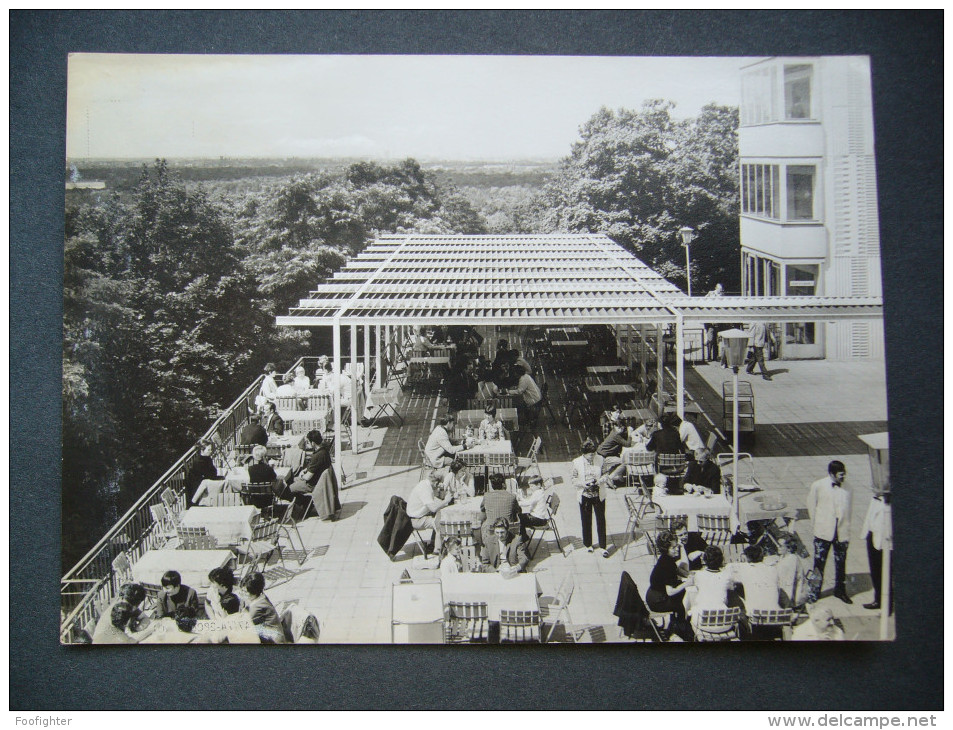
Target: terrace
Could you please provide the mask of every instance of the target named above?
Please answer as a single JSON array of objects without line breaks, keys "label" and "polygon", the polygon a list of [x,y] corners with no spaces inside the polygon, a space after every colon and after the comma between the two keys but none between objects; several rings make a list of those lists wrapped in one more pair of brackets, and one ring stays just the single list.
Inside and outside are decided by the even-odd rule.
[{"label": "terrace", "polygon": [[[536,430],[541,439],[540,472],[553,483],[562,505],[556,516],[563,552],[548,532],[529,566],[538,583],[543,622],[547,621],[546,607],[565,578],[572,575],[576,588],[570,603],[571,622],[551,632],[552,641],[620,641],[613,609],[622,571],[629,572],[643,592],[654,561],[643,534],[626,534],[628,515],[623,490],[609,492],[606,510],[612,552],[607,560],[582,550],[569,464],[586,435],[601,437],[600,413],[608,400],[594,392],[579,400],[572,388],[582,366],[623,362],[639,408],[652,407],[656,391],[675,394],[673,406],[681,414],[694,402],[718,437],[718,452],[730,450],[720,425],[722,369],[716,364],[702,364],[700,330],[702,322],[879,317],[879,300],[773,299],[693,300],[600,235],[554,237],[381,238],[280,322],[292,326],[332,326],[334,364],[342,368],[341,326],[350,326],[350,370],[357,373],[361,356],[367,379],[355,383],[350,412],[335,407],[327,431],[335,436],[335,467],[343,484],[341,512],[335,521],[305,520],[298,524],[306,551],[285,550],[285,567],[273,560],[266,571],[267,592],[273,602],[292,602],[319,618],[322,643],[385,643],[390,641],[392,587],[406,572],[419,581],[434,573],[414,567],[415,536],[392,562],[375,542],[391,495],[406,497],[421,476],[416,444],[447,409],[444,373],[408,383],[400,352],[408,328],[416,324],[475,324],[484,338],[480,353],[490,358],[497,338],[505,337],[535,364],[549,388],[552,413],[543,411]],[[797,514],[792,526],[807,546],[812,538],[803,507],[808,485],[824,473],[829,458],[844,460],[853,483],[855,535],[859,530],[867,504],[870,477],[865,448],[857,435],[886,429],[885,389],[882,363],[784,362],[784,376],[772,384],[752,383],[758,402],[758,438],[753,450],[759,483],[779,492]],[[82,629],[115,591],[121,579],[111,563],[122,552],[133,562],[163,541],[149,509],[167,488],[184,497],[185,476],[197,454],[185,453],[62,581],[62,642],[82,641]],[[261,378],[250,385],[205,435],[228,447],[233,446],[261,385]],[[582,355],[545,345],[539,329],[559,325],[582,328],[590,344]],[[876,638],[876,618],[856,605],[836,608],[850,638]],[[379,402],[385,393],[403,419],[361,426],[362,399]],[[856,547],[847,554],[851,594],[869,590],[865,555]],[[669,353],[661,329],[669,324],[676,330]],[[316,361],[303,357],[298,363],[312,373]]]}]

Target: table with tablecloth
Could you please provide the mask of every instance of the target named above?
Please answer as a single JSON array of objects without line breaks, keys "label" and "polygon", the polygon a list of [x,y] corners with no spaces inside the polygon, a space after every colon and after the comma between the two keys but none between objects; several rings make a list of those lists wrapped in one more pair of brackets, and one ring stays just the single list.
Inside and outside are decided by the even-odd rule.
[{"label": "table with tablecloth", "polygon": [[[279,414],[285,422],[287,431],[292,428],[292,423],[308,421],[317,423],[317,429],[323,431],[327,429],[327,421],[330,411],[322,409],[320,410],[280,410]],[[294,431],[298,432],[300,438],[301,429],[295,427]]]},{"label": "table with tablecloth", "polygon": [[[465,428],[471,426],[476,432],[486,415],[484,409],[464,409],[457,412],[455,417],[455,421],[457,428]],[[517,408],[497,408],[497,414],[508,430],[516,430],[518,425],[517,414]]]},{"label": "table with tablecloth", "polygon": [[208,533],[217,539],[220,545],[234,545],[239,543],[244,539],[251,540],[253,526],[257,521],[260,512],[258,508],[251,505],[240,506],[207,506],[193,507],[185,511],[182,515],[178,524],[182,527],[204,527]]},{"label": "table with tablecloth", "polygon": [[488,609],[488,621],[499,621],[501,610],[539,611],[538,595],[540,590],[534,573],[522,573],[508,579],[497,573],[459,573],[442,577],[443,592],[443,601],[448,602],[486,602]]},{"label": "table with tablecloth", "polygon": [[617,373],[623,373],[628,370],[627,366],[620,364],[615,365],[605,365],[589,366],[585,369],[589,375],[603,375]]},{"label": "table with tablecloth", "polygon": [[236,558],[230,550],[221,549],[209,550],[191,550],[155,549],[145,552],[132,566],[132,577],[135,582],[159,585],[162,577],[168,570],[175,570],[181,575],[182,583],[195,589],[199,596],[203,597],[210,584],[208,574],[212,569],[226,566]]},{"label": "table with tablecloth", "polygon": [[731,505],[723,495],[702,496],[698,495],[665,495],[655,494],[652,499],[664,515],[686,515],[689,531],[697,531],[697,515],[729,516]]},{"label": "table with tablecloth", "polygon": [[[242,485],[250,483],[247,467],[241,466],[230,468],[225,477],[225,489],[229,491],[239,492]],[[276,466],[275,471],[280,480],[286,480],[291,471],[291,467],[281,466]]]},{"label": "table with tablecloth", "polygon": [[[750,521],[773,521],[779,517],[785,520],[793,520],[796,516],[796,508],[792,505],[790,500],[779,492],[770,490],[763,490],[755,492],[738,492],[738,504],[739,522],[743,525]],[[770,507],[777,504],[777,507],[769,509],[765,507],[765,503]]]},{"label": "table with tablecloth", "polygon": [[[488,481],[489,475],[489,466],[486,461],[486,455],[509,455],[513,456],[513,449],[511,440],[500,439],[498,440],[490,440],[478,441],[467,449],[463,450],[459,453],[475,454],[484,456],[484,476]],[[515,455],[513,461],[515,466]]]}]

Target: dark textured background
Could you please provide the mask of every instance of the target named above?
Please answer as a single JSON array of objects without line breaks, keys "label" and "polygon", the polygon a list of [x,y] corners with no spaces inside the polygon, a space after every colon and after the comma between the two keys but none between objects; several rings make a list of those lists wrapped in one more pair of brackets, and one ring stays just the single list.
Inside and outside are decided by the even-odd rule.
[{"label": "dark textured background", "polygon": [[[942,399],[942,12],[693,12],[689,11],[503,12],[20,12],[10,12],[11,194],[11,562],[10,573],[11,709],[424,709],[539,708],[562,709],[938,709],[943,707],[941,405]],[[464,53],[576,55],[788,55],[869,54],[872,60],[887,345],[889,406],[895,503],[898,641],[888,645],[595,646],[530,648],[293,647],[274,650],[246,647],[101,649],[58,646],[60,423],[64,139],[67,53],[94,51],[152,53]]]}]

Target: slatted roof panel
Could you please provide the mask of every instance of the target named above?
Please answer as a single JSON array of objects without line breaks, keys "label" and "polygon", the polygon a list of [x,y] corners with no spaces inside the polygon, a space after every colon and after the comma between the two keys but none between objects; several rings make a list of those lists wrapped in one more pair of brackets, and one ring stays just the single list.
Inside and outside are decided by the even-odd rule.
[{"label": "slatted roof panel", "polygon": [[483,236],[409,235],[381,236],[276,322],[283,326],[310,326],[342,324],[449,324],[467,321],[487,324],[592,323],[671,323],[681,315],[686,322],[787,321],[872,318],[882,316],[880,298],[765,297],[688,298],[681,290],[603,234],[570,234]]}]

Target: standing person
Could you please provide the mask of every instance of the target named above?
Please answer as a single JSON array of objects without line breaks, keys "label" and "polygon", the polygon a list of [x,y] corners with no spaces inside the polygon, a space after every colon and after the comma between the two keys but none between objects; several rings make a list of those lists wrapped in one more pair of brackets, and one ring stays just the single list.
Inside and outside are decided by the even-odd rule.
[{"label": "standing person", "polygon": [[755,364],[759,365],[763,379],[770,381],[772,379],[765,366],[764,351],[769,342],[773,342],[773,336],[763,322],[754,322],[746,328],[750,338],[750,343],[754,352],[754,357],[748,363],[746,367],[746,373],[753,374]]},{"label": "standing person", "polygon": [[814,542],[814,569],[821,578],[812,590],[809,602],[816,602],[820,588],[829,551],[833,546],[835,569],[835,581],[834,596],[848,604],[853,603],[846,591],[846,559],[850,535],[851,493],[843,486],[846,479],[846,468],[842,462],[835,460],[828,464],[828,476],[816,481],[811,485],[807,500],[807,508],[813,524]]},{"label": "standing person", "polygon": [[260,392],[256,399],[256,406],[260,409],[264,407],[265,403],[273,402],[277,395],[278,387],[275,378],[277,369],[274,363],[268,363],[264,369],[265,375]]},{"label": "standing person", "polygon": [[882,579],[883,549],[891,549],[892,541],[892,519],[890,503],[890,493],[880,491],[874,486],[875,495],[871,501],[865,519],[862,532],[865,538],[870,572],[874,593],[874,601],[863,605],[865,609],[876,610],[881,608],[882,590]]},{"label": "standing person", "polygon": [[[573,461],[572,481],[577,491],[577,499],[579,503],[584,545],[590,553],[604,545],[602,556],[609,558],[609,548],[607,540],[605,511],[606,483],[610,477],[603,474],[603,458],[597,454],[595,442],[589,438],[582,444],[582,455]],[[598,540],[593,546],[592,539],[592,516],[595,512]]]}]

